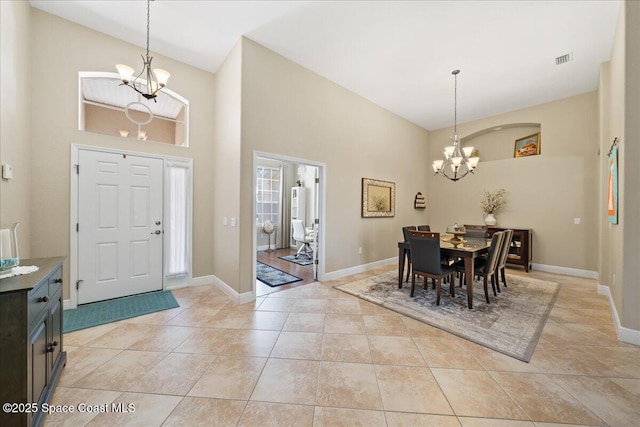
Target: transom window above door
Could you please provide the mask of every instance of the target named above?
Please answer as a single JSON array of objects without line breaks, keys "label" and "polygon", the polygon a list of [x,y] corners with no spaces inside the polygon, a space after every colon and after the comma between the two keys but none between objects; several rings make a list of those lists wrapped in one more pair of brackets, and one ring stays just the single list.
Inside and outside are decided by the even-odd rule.
[{"label": "transom window above door", "polygon": [[[189,147],[189,101],[167,88],[163,88],[155,99],[148,100],[139,94],[123,86],[118,73],[94,72],[79,72],[79,130],[107,134],[138,141],[151,141],[183,147]],[[140,83],[146,84],[145,80]]]}]

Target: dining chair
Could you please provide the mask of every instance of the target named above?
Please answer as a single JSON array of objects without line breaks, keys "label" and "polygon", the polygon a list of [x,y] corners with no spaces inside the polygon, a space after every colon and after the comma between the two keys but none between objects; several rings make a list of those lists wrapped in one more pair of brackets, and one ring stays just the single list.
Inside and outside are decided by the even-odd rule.
[{"label": "dining chair", "polygon": [[[418,237],[430,237],[437,236],[439,239],[439,233],[430,233],[430,225],[423,225],[419,226],[409,226],[403,227],[403,232],[405,236],[405,241],[409,242],[409,237],[412,235]],[[407,252],[407,273],[406,277],[405,282],[408,282],[410,274],[412,267],[411,256],[411,252],[410,248]],[[445,264],[449,264],[449,258],[443,258],[442,262]]]},{"label": "dining chair", "polygon": [[[405,227],[402,227],[404,242],[409,242],[409,231],[417,231],[417,226],[403,226]],[[407,260],[405,264],[406,264],[407,268],[407,273],[405,281],[408,281],[411,269],[411,254],[410,249],[406,251],[406,256]]]},{"label": "dining chair", "polygon": [[440,235],[438,232],[433,232],[425,230],[408,230],[408,235],[409,239],[412,237],[439,239]]},{"label": "dining chair", "polygon": [[[490,303],[488,292],[488,278],[491,277],[491,282],[494,296],[497,296],[495,278],[496,280],[496,270],[501,247],[504,236],[504,232],[500,231],[493,234],[487,258],[482,257],[476,258],[474,264],[474,275],[483,277],[484,292],[487,303]],[[465,277],[464,273],[465,271],[464,262],[458,261],[454,266],[455,271],[460,272],[460,286],[464,283]]]},{"label": "dining chair", "polygon": [[466,231],[465,236],[467,238],[486,238],[487,234],[487,226],[485,225],[464,225]]},{"label": "dining chair", "polygon": [[496,286],[499,293],[500,291],[500,281],[498,275],[500,273],[505,289],[507,286],[505,275],[506,261],[507,261],[514,230],[510,229],[504,230],[504,236],[501,248],[497,267],[495,272],[496,280]]},{"label": "dining chair", "polygon": [[[411,231],[409,238],[412,254],[412,274],[410,297],[414,297],[416,276],[422,276],[424,279],[424,288],[428,289],[427,279],[431,277],[436,293],[436,304],[439,305],[441,297],[441,283],[444,277],[448,277],[452,278],[454,271],[452,267],[441,264],[440,242],[439,233]],[[452,279],[450,282],[450,293],[454,296],[454,283]]]}]

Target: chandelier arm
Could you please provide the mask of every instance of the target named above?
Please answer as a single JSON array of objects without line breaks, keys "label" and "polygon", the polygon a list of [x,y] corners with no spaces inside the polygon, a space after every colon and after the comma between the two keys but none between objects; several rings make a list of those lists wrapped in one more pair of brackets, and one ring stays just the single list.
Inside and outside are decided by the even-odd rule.
[{"label": "chandelier arm", "polygon": [[454,182],[463,178],[470,173],[474,175],[474,169],[468,168],[467,167],[465,173],[459,176],[458,175],[459,168],[455,170],[453,176],[451,176],[446,173],[446,169],[443,164],[443,166],[441,169],[434,173],[434,176],[439,174],[448,179]]}]

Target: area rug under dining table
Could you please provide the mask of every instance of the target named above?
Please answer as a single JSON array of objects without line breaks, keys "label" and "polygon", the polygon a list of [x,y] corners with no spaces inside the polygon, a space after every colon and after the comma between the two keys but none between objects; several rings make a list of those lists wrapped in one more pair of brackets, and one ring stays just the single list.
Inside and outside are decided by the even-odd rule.
[{"label": "area rug under dining table", "polygon": [[450,297],[448,284],[443,285],[440,306],[436,305],[436,296],[430,282],[427,290],[424,289],[422,280],[416,283],[415,297],[410,297],[410,283],[404,283],[402,289],[398,289],[397,272],[389,272],[379,275],[336,286],[335,288],[391,310],[395,311],[486,347],[526,362],[530,360],[558,293],[560,286],[556,283],[527,277],[507,275],[508,288],[503,288],[497,297],[490,295],[490,304],[486,303],[482,282],[476,281],[474,288],[474,309],[467,309],[466,291],[455,285],[455,298]]}]

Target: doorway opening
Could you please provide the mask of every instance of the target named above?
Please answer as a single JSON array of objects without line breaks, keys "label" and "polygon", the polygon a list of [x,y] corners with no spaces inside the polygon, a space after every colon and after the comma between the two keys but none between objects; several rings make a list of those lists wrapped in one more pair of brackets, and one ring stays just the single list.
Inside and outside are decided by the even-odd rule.
[{"label": "doorway opening", "polygon": [[255,215],[254,252],[256,259],[256,278],[254,282],[254,296],[259,296],[291,288],[321,280],[324,274],[324,179],[325,167],[322,163],[279,155],[255,152],[254,157],[254,203]]}]

